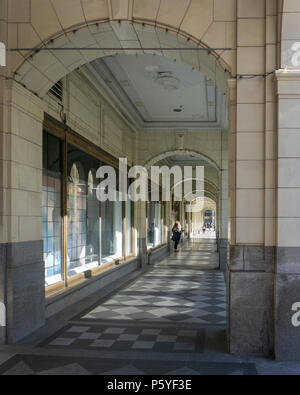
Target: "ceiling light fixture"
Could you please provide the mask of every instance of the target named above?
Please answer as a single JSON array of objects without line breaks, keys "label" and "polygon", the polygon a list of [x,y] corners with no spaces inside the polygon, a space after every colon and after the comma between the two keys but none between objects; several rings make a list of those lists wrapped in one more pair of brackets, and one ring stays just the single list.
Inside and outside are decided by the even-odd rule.
[{"label": "ceiling light fixture", "polygon": [[156,77],[156,82],[162,86],[164,88],[168,90],[174,90],[178,89],[180,81],[176,78],[173,76],[171,72],[159,72],[157,78]]}]

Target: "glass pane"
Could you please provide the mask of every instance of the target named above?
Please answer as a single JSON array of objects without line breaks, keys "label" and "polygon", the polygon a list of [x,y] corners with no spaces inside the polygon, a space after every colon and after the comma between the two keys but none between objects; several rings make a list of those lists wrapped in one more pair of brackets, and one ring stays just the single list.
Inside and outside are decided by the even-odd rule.
[{"label": "glass pane", "polygon": [[162,244],[161,233],[161,206],[159,203],[155,202],[149,202],[147,206],[148,214],[148,248],[155,247],[161,244]]},{"label": "glass pane", "polygon": [[99,165],[98,161],[81,151],[71,146],[68,146],[68,175],[67,190],[68,226],[68,278],[99,266],[99,204],[96,195],[96,170]]},{"label": "glass pane", "polygon": [[126,254],[127,256],[131,254],[132,254],[132,224],[131,217],[132,213],[131,208],[132,208],[130,199],[126,203]]},{"label": "glass pane", "polygon": [[155,208],[152,201],[147,204],[147,211],[148,225],[148,229],[147,234],[148,232],[147,238],[148,244],[148,248],[154,247],[154,243],[155,225]]},{"label": "glass pane", "polygon": [[60,140],[44,132],[43,139],[43,174],[42,197],[42,217],[43,219],[42,234],[44,246],[45,280],[45,285],[50,286],[62,280],[62,219],[61,214],[62,210],[61,199],[62,180],[61,165],[61,144]]},{"label": "glass pane", "polygon": [[88,177],[88,183],[87,206],[87,248],[86,255],[87,253],[86,261],[90,266],[94,267],[99,265],[99,203],[97,199],[96,192],[96,175],[94,171],[90,171]]},{"label": "glass pane", "polygon": [[117,190],[116,195],[116,201],[108,201],[101,203],[101,211],[102,227],[101,225],[102,233],[101,237],[102,245],[102,264],[105,264],[119,258],[123,257],[123,242],[122,219],[122,203],[119,199],[120,194]]}]

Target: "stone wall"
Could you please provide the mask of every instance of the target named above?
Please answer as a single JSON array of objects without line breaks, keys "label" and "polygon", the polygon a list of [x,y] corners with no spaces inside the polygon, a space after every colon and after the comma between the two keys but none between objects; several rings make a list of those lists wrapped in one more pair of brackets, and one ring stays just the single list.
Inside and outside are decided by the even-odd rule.
[{"label": "stone wall", "polygon": [[63,79],[64,88],[63,107],[50,95],[46,95],[43,100],[45,108],[45,112],[62,122],[61,111],[66,114],[66,123],[70,128],[117,158],[122,157],[127,157],[130,165],[135,159],[136,151],[135,147],[136,143],[136,131],[133,125],[131,125],[119,111],[108,102],[103,93],[94,86],[92,77],[87,77],[85,73],[77,71],[76,70]]},{"label": "stone wall", "polygon": [[0,214],[0,238],[1,252],[0,271],[2,272],[0,288],[0,302],[6,302],[6,315],[5,319],[6,333],[2,332],[2,342],[5,338],[13,343],[44,324],[44,297],[45,299],[42,235],[42,124],[44,115],[42,101],[13,81],[4,81],[3,86],[2,122],[0,134],[1,142],[1,149],[0,166],[2,182],[0,192],[1,209]]}]

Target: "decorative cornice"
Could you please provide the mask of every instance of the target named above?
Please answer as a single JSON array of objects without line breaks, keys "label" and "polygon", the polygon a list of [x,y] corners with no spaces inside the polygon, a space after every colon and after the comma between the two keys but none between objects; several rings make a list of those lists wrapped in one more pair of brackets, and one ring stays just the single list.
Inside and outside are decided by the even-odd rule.
[{"label": "decorative cornice", "polygon": [[300,81],[300,70],[298,69],[280,69],[275,72],[275,75],[278,81]]}]

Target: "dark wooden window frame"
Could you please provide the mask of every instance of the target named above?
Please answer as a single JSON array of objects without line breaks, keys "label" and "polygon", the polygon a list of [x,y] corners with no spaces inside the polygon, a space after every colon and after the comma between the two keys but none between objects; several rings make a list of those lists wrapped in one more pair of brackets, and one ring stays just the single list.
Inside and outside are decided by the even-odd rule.
[{"label": "dark wooden window frame", "polygon": [[87,278],[98,275],[122,263],[134,258],[136,256],[134,235],[135,237],[134,226],[134,202],[131,203],[131,225],[132,253],[126,257],[126,211],[125,202],[123,202],[122,209],[123,239],[123,256],[119,259],[115,260],[104,265],[101,265],[101,206],[99,203],[99,241],[100,245],[99,252],[99,267],[82,273],[68,279],[67,270],[67,243],[68,239],[67,214],[67,149],[69,144],[108,165],[118,168],[119,164],[119,160],[76,132],[66,125],[61,123],[46,113],[43,124],[43,130],[61,140],[62,146],[62,219],[63,226],[62,237],[62,249],[63,253],[62,272],[62,281],[50,286],[46,287],[46,297],[64,290],[71,286],[76,285],[83,281]]}]

